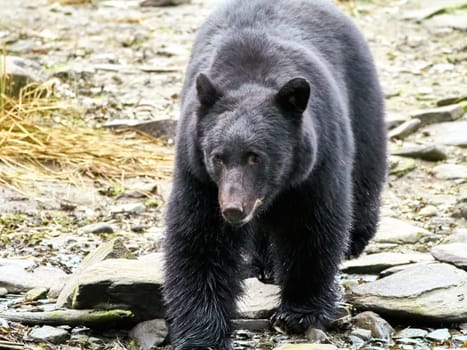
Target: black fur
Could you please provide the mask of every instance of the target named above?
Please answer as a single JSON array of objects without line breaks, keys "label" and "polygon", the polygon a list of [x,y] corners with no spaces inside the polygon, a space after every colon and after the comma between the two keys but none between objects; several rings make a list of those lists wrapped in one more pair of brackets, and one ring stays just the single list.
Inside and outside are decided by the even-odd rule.
[{"label": "black fur", "polygon": [[167,231],[164,293],[172,341],[175,349],[230,349],[231,319],[235,312],[236,297],[241,293],[242,259],[244,248],[250,246],[252,233],[258,250],[253,260],[259,272],[270,275],[271,266],[264,266],[274,261],[274,277],[281,287],[281,304],[273,318],[274,325],[292,333],[301,333],[310,326],[323,327],[333,318],[336,295],[334,281],[344,255],[358,256],[375,232],[379,214],[380,196],[385,177],[386,163],[385,129],[383,119],[383,99],[371,56],[364,40],[354,25],[329,2],[322,0],[231,0],[214,12],[200,29],[195,43],[182,94],[182,110],[178,133],[173,188],[167,211]]}]

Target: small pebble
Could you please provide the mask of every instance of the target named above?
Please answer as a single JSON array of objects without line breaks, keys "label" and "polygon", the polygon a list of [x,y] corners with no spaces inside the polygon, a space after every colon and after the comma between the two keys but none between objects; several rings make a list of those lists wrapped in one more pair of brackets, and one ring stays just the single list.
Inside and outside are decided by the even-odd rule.
[{"label": "small pebble", "polygon": [[451,336],[448,329],[446,328],[442,329],[438,329],[431,332],[426,335],[426,338],[431,340],[438,341],[443,341],[448,340]]},{"label": "small pebble", "polygon": [[0,297],[3,297],[7,295],[8,294],[8,290],[6,288],[0,287]]},{"label": "small pebble", "polygon": [[96,223],[88,225],[83,227],[82,230],[85,233],[92,233],[96,234],[103,233],[113,233],[114,231],[113,227],[107,223],[103,222],[99,223]]},{"label": "small pebble", "polygon": [[315,328],[309,328],[305,333],[305,337],[309,340],[314,343],[320,343],[326,341],[328,338],[325,332],[319,329]]},{"label": "small pebble", "polygon": [[366,341],[371,339],[371,331],[366,329],[359,328],[355,328],[350,334],[358,337]]},{"label": "small pebble", "polygon": [[428,333],[429,332],[423,329],[413,328],[406,328],[398,332],[398,333],[395,338],[424,338]]},{"label": "small pebble", "polygon": [[26,293],[24,297],[26,301],[36,301],[40,299],[45,299],[49,290],[50,289],[46,288],[38,287],[39,288],[34,288],[30,290]]},{"label": "small pebble", "polygon": [[352,350],[357,350],[361,348],[365,343],[365,341],[359,337],[352,335],[351,334],[348,338],[348,339],[352,345]]},{"label": "small pebble", "polygon": [[437,215],[438,211],[436,207],[430,205],[423,208],[419,211],[419,215],[423,216],[424,217],[432,217]]},{"label": "small pebble", "polygon": [[65,330],[49,326],[44,326],[42,327],[33,329],[29,334],[31,338],[37,341],[46,341],[56,345],[65,343],[70,337],[70,334]]}]

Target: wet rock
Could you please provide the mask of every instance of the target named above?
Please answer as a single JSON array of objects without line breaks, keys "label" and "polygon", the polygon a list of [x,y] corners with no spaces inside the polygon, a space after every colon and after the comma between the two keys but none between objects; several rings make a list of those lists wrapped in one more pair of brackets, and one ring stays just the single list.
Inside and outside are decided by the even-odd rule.
[{"label": "wet rock", "polygon": [[279,298],[278,300],[280,290],[279,287],[271,284],[265,284],[254,278],[249,278],[244,281],[245,287],[243,296],[238,303],[238,313],[241,318],[254,319],[269,318],[272,314],[274,310],[278,305]]},{"label": "wet rock", "polygon": [[417,111],[411,114],[411,119],[419,119],[422,125],[426,125],[430,124],[435,123],[447,122],[456,120],[462,117],[464,113],[464,109],[461,105],[455,104],[456,105],[451,105],[429,109]]},{"label": "wet rock", "polygon": [[445,244],[437,246],[432,248],[431,253],[436,259],[440,261],[449,263],[454,265],[467,271],[467,243],[453,243],[451,244]]},{"label": "wet rock", "polygon": [[[47,77],[39,64],[33,61],[19,57],[13,56],[0,56],[0,78],[6,75],[7,76],[6,81],[5,92],[6,96],[19,97],[21,89],[32,83],[40,83],[45,81]],[[5,66],[5,73],[3,70]]]},{"label": "wet rock", "polygon": [[114,231],[113,227],[107,223],[103,222],[99,223],[96,223],[87,225],[81,228],[82,233],[92,233],[96,234],[103,233],[113,233]]},{"label": "wet rock", "polygon": [[390,341],[391,337],[394,332],[394,330],[388,322],[375,313],[370,311],[366,311],[368,312],[363,312],[357,315],[352,318],[352,323],[357,327],[362,329],[369,330],[372,338],[382,339]]},{"label": "wet rock", "polygon": [[379,253],[368,255],[364,255],[354,260],[347,261],[344,263],[342,271],[347,273],[366,274],[375,274],[394,266],[403,265],[420,262],[431,262],[435,260],[428,254],[412,252],[406,253],[399,253],[388,252],[384,253]]},{"label": "wet rock", "polygon": [[419,129],[421,125],[421,121],[418,119],[413,119],[406,121],[401,124],[390,131],[389,130],[388,137],[391,139],[403,139],[410,135],[414,133]]},{"label": "wet rock", "polygon": [[370,340],[372,336],[370,330],[366,329],[358,328],[354,328],[356,329],[352,330],[351,335],[358,337],[363,340],[366,341]]},{"label": "wet rock", "polygon": [[8,290],[5,288],[1,287],[0,290],[0,297],[3,297],[8,294]]},{"label": "wet rock", "polygon": [[250,332],[255,332],[259,331],[262,332],[266,331],[270,329],[270,323],[269,319],[236,319],[232,321],[233,327],[234,329],[252,331]]},{"label": "wet rock", "polygon": [[432,340],[441,342],[449,339],[451,336],[448,329],[444,328],[445,329],[438,329],[431,332],[426,335],[426,338]]},{"label": "wet rock", "polygon": [[446,145],[463,147],[467,147],[467,121],[463,120],[462,121],[450,122],[427,126],[423,131],[429,134],[434,143],[439,144]]},{"label": "wet rock", "polygon": [[0,259],[0,287],[6,288],[11,293],[16,293],[25,292],[31,289],[38,288],[48,288],[58,280],[65,278],[66,274],[61,270],[57,268],[51,267],[37,266],[33,259]]},{"label": "wet rock", "polygon": [[119,308],[133,311],[137,318],[143,320],[157,318],[162,318],[164,315],[161,291],[162,279],[162,267],[142,260],[118,259],[108,259],[93,264],[82,271],[77,275],[75,287],[72,291],[71,307],[77,309],[100,309]]},{"label": "wet rock", "polygon": [[443,165],[436,166],[432,171],[435,177],[441,179],[467,179],[467,166],[459,164],[441,164]]},{"label": "wet rock", "polygon": [[303,343],[305,344],[290,344],[284,345],[274,348],[274,350],[337,350],[337,347],[333,345],[329,344],[307,344]]},{"label": "wet rock", "polygon": [[348,300],[359,309],[370,310],[386,316],[408,319],[416,319],[426,321],[458,322],[466,319],[467,315],[467,276],[466,272],[451,265],[439,263],[432,263],[415,266],[372,282],[353,288]]},{"label": "wet rock", "polygon": [[176,133],[177,121],[172,119],[163,119],[157,120],[147,121],[143,122],[135,120],[116,120],[106,123],[104,127],[115,129],[122,129],[129,128],[137,130],[147,134],[155,138],[170,139],[175,139]]},{"label": "wet rock", "polygon": [[423,237],[430,235],[431,233],[425,229],[419,227],[414,224],[403,221],[393,218],[387,217],[383,217],[380,222],[379,228],[374,239],[375,242],[384,243],[416,243]]},{"label": "wet rock", "polygon": [[438,214],[438,210],[435,206],[431,205],[429,205],[427,206],[422,208],[418,213],[420,216],[425,217],[432,217],[437,215]]},{"label": "wet rock", "polygon": [[309,328],[305,333],[305,337],[309,340],[314,343],[318,343],[325,342],[328,338],[328,337],[324,331],[320,329],[314,328]]},{"label": "wet rock", "polygon": [[183,4],[187,4],[191,2],[191,0],[142,0],[144,1],[140,2],[140,6],[145,7],[149,7],[156,6],[154,7],[161,6],[174,6]]},{"label": "wet rock", "polygon": [[25,295],[24,297],[26,301],[37,301],[37,300],[46,298],[49,290],[48,288],[36,288],[29,290]]},{"label": "wet rock", "polygon": [[413,159],[404,157],[396,156],[390,156],[389,161],[389,170],[391,175],[394,175],[398,177],[401,177],[405,175],[411,171],[415,169],[416,165],[415,161]]},{"label": "wet rock", "polygon": [[133,255],[125,246],[120,238],[117,238],[103,243],[93,251],[86,256],[71,277],[67,282],[61,291],[53,291],[53,293],[49,292],[49,297],[53,298],[58,295],[57,303],[56,304],[58,308],[71,305],[71,299],[76,288],[81,273],[91,266],[106,259],[115,259],[119,258],[134,259]]},{"label": "wet rock", "polygon": [[168,329],[166,323],[164,319],[155,319],[153,320],[145,321],[138,324],[129,332],[129,336],[139,344],[144,350],[148,350],[154,347],[159,346],[163,343],[168,334]]},{"label": "wet rock", "polygon": [[66,330],[49,326],[44,326],[42,327],[33,329],[29,334],[32,339],[36,341],[44,341],[49,342],[56,345],[65,343],[69,339],[70,335]]},{"label": "wet rock", "polygon": [[413,328],[405,328],[397,333],[394,337],[395,338],[424,338],[428,333],[429,332],[423,329]]},{"label": "wet rock", "polygon": [[445,151],[439,147],[434,145],[415,145],[411,146],[405,147],[391,151],[391,154],[394,155],[425,160],[428,161],[439,161],[447,159],[447,155]]}]

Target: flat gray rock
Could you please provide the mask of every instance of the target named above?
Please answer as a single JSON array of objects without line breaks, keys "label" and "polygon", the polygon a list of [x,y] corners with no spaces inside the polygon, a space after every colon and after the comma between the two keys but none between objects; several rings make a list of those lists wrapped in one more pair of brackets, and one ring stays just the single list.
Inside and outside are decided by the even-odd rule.
[{"label": "flat gray rock", "polygon": [[418,252],[403,253],[383,252],[384,253],[379,253],[361,256],[357,259],[344,262],[342,271],[348,273],[375,274],[392,267],[396,266],[422,262],[433,262],[434,260],[430,254],[416,253]]},{"label": "flat gray rock", "polygon": [[453,243],[451,244],[445,244],[433,247],[431,253],[436,259],[440,261],[449,263],[454,265],[467,271],[467,243]]},{"label": "flat gray rock", "polygon": [[452,336],[447,328],[441,328],[443,329],[438,329],[431,332],[426,335],[426,338],[432,340],[441,342],[447,340]]},{"label": "flat gray rock", "polygon": [[131,310],[139,319],[147,319],[160,318],[164,317],[163,303],[161,292],[161,287],[163,278],[162,267],[146,261],[141,260],[119,259],[108,259],[95,263],[84,270],[77,276],[76,285],[73,291],[71,307],[77,309],[99,309],[118,308]]},{"label": "flat gray rock", "polygon": [[42,327],[33,329],[29,334],[31,338],[37,341],[44,341],[49,342],[56,345],[65,343],[69,339],[70,335],[66,330],[46,325]]},{"label": "flat gray rock", "polygon": [[447,154],[444,149],[436,145],[413,145],[409,146],[405,146],[401,148],[397,149],[391,150],[391,154],[394,155],[425,160],[428,161],[439,161],[447,159]]},{"label": "flat gray rock", "polygon": [[411,114],[411,118],[420,120],[422,125],[426,125],[436,123],[447,122],[456,120],[462,117],[464,113],[464,110],[462,106],[458,104],[453,104],[455,105],[450,105],[431,109],[421,110],[415,112]]},{"label": "flat gray rock", "polygon": [[383,217],[380,222],[378,230],[374,239],[375,242],[382,243],[414,243],[418,242],[421,238],[427,236],[431,234],[429,231],[423,228],[419,227],[414,224],[397,219],[388,217]]},{"label": "flat gray rock", "polygon": [[383,316],[427,321],[450,322],[458,322],[467,320],[467,272],[448,264],[435,263],[415,266],[375,281],[354,287],[348,300],[357,308],[376,312]]},{"label": "flat gray rock", "polygon": [[85,257],[76,270],[61,289],[56,290],[52,290],[49,293],[49,297],[57,297],[56,307],[61,308],[67,306],[71,306],[73,294],[78,284],[80,274],[91,266],[106,259],[124,258],[129,259],[135,258],[132,254],[124,245],[121,239],[117,238],[103,243]]},{"label": "flat gray rock", "polygon": [[59,280],[65,279],[67,276],[65,272],[57,268],[53,267],[36,266],[34,259],[0,259],[0,287],[6,288],[11,293],[16,293],[25,292],[35,288],[48,288]]},{"label": "flat gray rock", "polygon": [[392,138],[399,139],[403,139],[410,135],[414,133],[419,129],[421,125],[421,121],[418,119],[413,119],[404,122],[393,129],[389,131],[388,136],[391,140]]},{"label": "flat gray rock", "polygon": [[434,175],[436,178],[449,180],[456,179],[467,179],[467,166],[460,164],[441,164],[443,165],[436,166],[432,171]]},{"label": "flat gray rock", "polygon": [[280,290],[278,286],[270,284],[265,284],[254,278],[249,278],[244,281],[245,288],[243,297],[238,301],[238,307],[239,317],[249,319],[256,319],[269,318],[272,314],[274,309],[278,306]]},{"label": "flat gray rock", "polygon": [[426,330],[417,328],[405,328],[397,333],[394,337],[395,338],[423,338],[429,333]]},{"label": "flat gray rock", "polygon": [[467,121],[462,120],[462,121],[443,123],[438,124],[430,125],[423,129],[424,132],[428,133],[433,142],[437,144],[449,145],[463,147],[467,147]]}]

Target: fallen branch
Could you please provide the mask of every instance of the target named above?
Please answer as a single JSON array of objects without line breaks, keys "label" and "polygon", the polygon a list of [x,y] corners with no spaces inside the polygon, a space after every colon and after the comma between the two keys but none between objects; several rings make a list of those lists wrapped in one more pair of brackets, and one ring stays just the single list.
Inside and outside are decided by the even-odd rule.
[{"label": "fallen branch", "polygon": [[45,312],[6,312],[0,313],[0,318],[8,320],[12,322],[18,322],[27,325],[62,325],[77,326],[79,325],[94,328],[106,328],[114,326],[117,324],[130,324],[135,315],[129,310],[79,310],[65,309],[63,310]]}]

